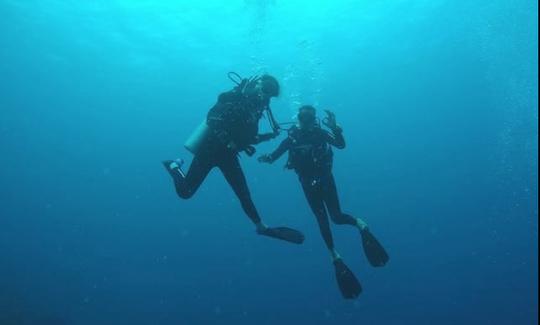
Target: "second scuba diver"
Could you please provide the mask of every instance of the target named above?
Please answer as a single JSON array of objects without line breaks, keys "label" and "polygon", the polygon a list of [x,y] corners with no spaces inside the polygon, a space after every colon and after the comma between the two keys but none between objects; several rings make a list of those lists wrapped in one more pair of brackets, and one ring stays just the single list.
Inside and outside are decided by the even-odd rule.
[{"label": "second scuba diver", "polygon": [[[283,240],[300,245],[304,240],[303,234],[296,230],[285,227],[268,227],[262,221],[252,200],[246,179],[238,159],[239,153],[245,152],[251,157],[255,152],[253,145],[270,140],[278,136],[279,132],[271,113],[269,105],[271,98],[279,96],[280,88],[278,81],[273,77],[269,75],[247,79],[243,79],[233,72],[228,75],[238,85],[233,90],[223,93],[219,96],[218,101],[209,112],[205,121],[196,135],[193,143],[185,146],[195,154],[187,174],[182,171],[183,160],[164,160],[163,164],[173,179],[177,194],[180,198],[187,199],[192,197],[213,168],[218,167],[238,198],[244,211],[255,225],[258,234]],[[259,122],[266,111],[275,132],[265,134],[258,134],[259,128]]]},{"label": "second scuba diver", "polygon": [[349,225],[359,228],[365,253],[371,265],[375,267],[382,267],[389,261],[389,257],[384,248],[371,233],[366,223],[362,220],[343,213],[341,209],[334,178],[332,171],[333,163],[333,155],[332,146],[341,149],[345,148],[345,142],[341,128],[337,125],[335,116],[331,111],[326,111],[328,117],[323,120],[324,125],[329,128],[331,132],[324,130],[318,122],[315,108],[311,106],[304,106],[299,109],[298,118],[299,125],[291,128],[288,136],[273,153],[261,156],[258,160],[263,163],[273,163],[288,151],[289,155],[286,168],[295,170],[298,176],[308,202],[317,219],[322,236],[330,252],[335,269],[337,281],[343,297],[350,299],[356,298],[361,294],[362,288],[352,271],[348,268],[335,248],[329,222],[328,212],[333,222],[340,225]]}]

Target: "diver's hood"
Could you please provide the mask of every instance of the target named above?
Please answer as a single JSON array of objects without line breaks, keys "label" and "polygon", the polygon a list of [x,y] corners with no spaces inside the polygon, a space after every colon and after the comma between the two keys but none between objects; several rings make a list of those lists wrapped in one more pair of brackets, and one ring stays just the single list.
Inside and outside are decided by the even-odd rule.
[{"label": "diver's hood", "polygon": [[263,98],[268,98],[275,97],[279,96],[280,91],[280,87],[278,81],[273,77],[269,75],[264,75],[260,76],[256,75],[249,78],[243,78],[238,74],[234,72],[229,72],[228,76],[230,80],[237,84],[237,89],[245,95],[246,97],[250,97],[254,98],[258,97]]}]

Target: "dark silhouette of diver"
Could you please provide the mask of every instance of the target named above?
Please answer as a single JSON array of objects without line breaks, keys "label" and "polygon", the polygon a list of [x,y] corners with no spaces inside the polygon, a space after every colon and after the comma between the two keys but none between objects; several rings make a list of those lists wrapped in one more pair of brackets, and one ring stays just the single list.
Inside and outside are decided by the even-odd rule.
[{"label": "dark silhouette of diver", "polygon": [[286,168],[296,171],[308,202],[317,219],[322,236],[331,254],[339,287],[344,297],[350,299],[355,298],[362,292],[362,287],[352,272],[345,264],[335,248],[329,222],[328,213],[335,224],[342,225],[350,225],[356,227],[360,230],[365,253],[372,266],[377,267],[383,266],[390,260],[385,250],[371,233],[366,223],[359,218],[355,218],[342,212],[332,171],[333,163],[333,155],[332,146],[342,150],[346,146],[341,127],[337,125],[335,116],[331,111],[326,111],[327,116],[322,122],[332,131],[329,132],[322,128],[318,122],[315,108],[311,106],[304,106],[299,109],[298,118],[299,125],[291,128],[288,136],[273,153],[259,157],[259,161],[265,163],[272,163],[288,152],[289,156]]},{"label": "dark silhouette of diver", "polygon": [[[251,157],[255,152],[253,145],[270,140],[278,136],[279,132],[269,106],[271,98],[279,95],[280,87],[278,81],[273,77],[269,75],[247,79],[243,79],[233,72],[228,75],[237,85],[233,90],[221,94],[217,102],[208,113],[206,121],[195,136],[195,144],[185,145],[195,154],[188,172],[184,173],[182,169],[183,160],[164,160],[163,164],[173,179],[178,196],[183,199],[189,199],[194,195],[209,173],[215,167],[219,168],[238,198],[244,211],[255,225],[258,234],[280,239],[300,245],[304,240],[303,234],[296,230],[285,227],[268,227],[262,221],[252,200],[246,179],[238,159],[239,153],[245,152]],[[264,134],[258,134],[259,128],[259,122],[266,111],[275,132]]]}]

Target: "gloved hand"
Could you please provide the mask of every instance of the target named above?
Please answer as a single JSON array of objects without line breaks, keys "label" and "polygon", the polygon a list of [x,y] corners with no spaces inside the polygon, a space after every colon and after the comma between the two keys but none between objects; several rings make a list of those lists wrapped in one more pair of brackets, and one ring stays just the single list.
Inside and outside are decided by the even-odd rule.
[{"label": "gloved hand", "polygon": [[266,154],[261,156],[258,159],[259,162],[262,163],[272,163],[272,157],[270,155]]},{"label": "gloved hand", "polygon": [[249,157],[252,157],[256,152],[256,148],[253,146],[249,146],[245,148],[244,151]]},{"label": "gloved hand", "polygon": [[334,132],[338,132],[342,130],[341,129],[337,124],[335,113],[329,110],[325,110],[325,112],[327,115],[328,116],[323,119],[323,124],[329,128]]}]

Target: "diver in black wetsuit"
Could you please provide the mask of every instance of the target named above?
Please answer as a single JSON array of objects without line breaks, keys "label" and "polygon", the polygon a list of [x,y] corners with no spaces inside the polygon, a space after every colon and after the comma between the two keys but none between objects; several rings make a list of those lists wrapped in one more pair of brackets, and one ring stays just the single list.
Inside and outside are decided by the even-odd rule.
[{"label": "diver in black wetsuit", "polygon": [[302,106],[298,114],[299,127],[293,126],[289,131],[289,135],[272,154],[260,156],[259,161],[265,163],[273,163],[288,151],[289,155],[286,167],[296,171],[308,202],[316,217],[324,240],[330,252],[335,266],[338,283],[345,298],[356,298],[361,292],[361,286],[353,274],[343,262],[342,258],[335,249],[329,223],[328,212],[334,223],[341,225],[350,225],[358,228],[362,236],[364,249],[371,264],[376,267],[383,266],[388,262],[389,258],[384,249],[370,232],[365,222],[342,212],[332,171],[333,163],[333,155],[332,146],[342,150],[346,146],[342,130],[336,123],[335,115],[331,111],[326,111],[328,117],[323,120],[324,125],[332,131],[330,133],[319,126],[314,106]]},{"label": "diver in black wetsuit", "polygon": [[279,95],[280,87],[276,79],[268,75],[248,79],[244,79],[231,91],[223,93],[219,96],[218,101],[208,113],[206,122],[208,130],[200,150],[197,150],[187,175],[181,170],[183,162],[170,160],[162,162],[173,179],[178,197],[188,199],[193,196],[211,170],[215,167],[219,168],[239,199],[243,209],[254,224],[259,234],[268,236],[299,244],[303,242],[304,238],[303,234],[296,230],[284,227],[270,228],[263,223],[251,198],[250,192],[238,158],[239,152],[245,152],[251,157],[255,152],[254,145],[274,138],[280,134],[276,126],[273,133],[259,135],[259,121],[266,111],[271,118],[270,99]]}]

